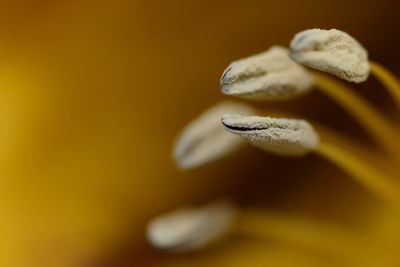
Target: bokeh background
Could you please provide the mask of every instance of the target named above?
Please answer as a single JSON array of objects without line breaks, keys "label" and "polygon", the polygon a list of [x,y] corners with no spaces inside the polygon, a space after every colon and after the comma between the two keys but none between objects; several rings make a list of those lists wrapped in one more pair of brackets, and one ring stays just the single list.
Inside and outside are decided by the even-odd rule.
[{"label": "bokeh background", "polygon": [[[152,217],[182,205],[201,203],[220,197],[231,196],[242,205],[298,211],[338,221],[356,224],[364,218],[363,207],[373,205],[373,200],[361,189],[332,166],[312,155],[300,160],[276,158],[250,148],[228,158],[197,170],[185,171],[177,170],[171,158],[171,150],[175,136],[185,124],[206,108],[226,97],[219,90],[219,76],[231,61],[263,51],[273,44],[287,45],[296,32],[310,28],[336,28],[349,32],[367,47],[371,57],[400,74],[400,54],[398,50],[400,31],[398,24],[400,3],[395,0],[335,0],[327,1],[307,0],[299,1],[277,0],[252,1],[116,0],[112,1],[60,0],[2,0],[0,7],[0,111],[1,238],[0,261],[2,266],[153,266],[172,264],[181,258],[187,261],[184,266],[192,266],[203,257],[217,258],[223,266],[229,266],[229,248],[193,255],[169,255],[150,247],[145,240],[145,225]],[[257,103],[259,108],[279,108],[328,124],[366,143],[371,142],[355,122],[323,96],[316,92],[291,102],[279,103]],[[373,79],[355,89],[389,114],[393,114],[394,104]]]}]

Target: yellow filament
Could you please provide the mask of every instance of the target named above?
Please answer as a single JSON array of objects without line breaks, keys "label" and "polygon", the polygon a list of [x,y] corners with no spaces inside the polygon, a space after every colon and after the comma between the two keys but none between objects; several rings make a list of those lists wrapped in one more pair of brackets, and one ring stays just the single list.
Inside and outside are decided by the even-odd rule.
[{"label": "yellow filament", "polygon": [[316,84],[319,89],[333,99],[352,115],[359,123],[363,125],[365,129],[369,132],[371,136],[391,154],[398,157],[398,152],[400,148],[400,137],[397,133],[397,129],[384,117],[368,103],[343,84],[320,74],[315,74]]},{"label": "yellow filament", "polygon": [[382,241],[371,235],[358,233],[345,228],[293,214],[289,214],[273,212],[269,212],[261,210],[243,210],[235,230],[242,234],[250,236],[273,239],[301,247],[345,257],[359,262],[370,263],[375,263],[367,266],[377,266],[373,264],[385,262],[389,266],[393,259],[390,255],[395,251],[395,247],[387,243],[382,247]]},{"label": "yellow filament", "polygon": [[383,170],[391,177],[395,177],[398,173],[397,162],[394,162],[392,158],[389,157],[380,151],[377,151],[361,143],[356,140],[350,138],[324,125],[322,125],[312,120],[311,123],[317,132],[321,139],[326,142],[335,144],[335,146],[339,146],[346,149],[347,153],[351,153],[353,156],[364,159],[362,160],[369,163],[367,164],[373,167],[378,169]]},{"label": "yellow filament", "polygon": [[385,87],[397,103],[399,106],[400,104],[400,81],[387,69],[378,63],[371,61],[368,63],[370,64],[371,72]]},{"label": "yellow filament", "polygon": [[377,196],[391,204],[400,205],[400,192],[398,189],[398,185],[385,174],[382,173],[345,150],[330,143],[321,141],[316,151],[324,157],[335,164],[350,175],[361,185]]}]

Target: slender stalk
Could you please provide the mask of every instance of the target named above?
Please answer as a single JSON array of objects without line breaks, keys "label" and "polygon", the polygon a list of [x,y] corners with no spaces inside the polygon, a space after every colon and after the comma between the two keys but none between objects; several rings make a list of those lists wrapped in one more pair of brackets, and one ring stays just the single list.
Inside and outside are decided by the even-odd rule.
[{"label": "slender stalk", "polygon": [[397,162],[392,159],[389,155],[365,145],[361,142],[343,134],[325,125],[322,125],[314,121],[310,121],[316,130],[321,139],[325,142],[332,143],[343,148],[346,148],[347,152],[358,158],[361,158],[371,166],[379,170],[384,170],[386,174],[392,177],[396,177],[398,174]]},{"label": "slender stalk", "polygon": [[400,81],[387,69],[383,66],[378,63],[373,61],[369,61],[370,66],[372,75],[374,75],[384,86],[399,106],[400,106]]},{"label": "slender stalk", "polygon": [[367,102],[343,84],[324,75],[316,74],[316,84],[320,91],[326,94],[334,100],[340,105],[361,124],[376,141],[378,143],[393,156],[398,157],[398,152],[400,148],[400,135],[399,135],[396,127]]},{"label": "slender stalk", "polygon": [[335,255],[341,257],[360,263],[367,264],[361,266],[376,266],[376,264],[385,262],[389,266],[393,261],[392,254],[394,250],[389,244],[382,245],[382,240],[378,241],[376,237],[365,233],[361,234],[340,226],[294,214],[261,210],[248,209],[241,211],[239,220],[236,231],[244,235],[272,239],[282,242],[300,247]]},{"label": "slender stalk", "polygon": [[357,182],[375,195],[384,200],[399,207],[400,203],[400,192],[398,188],[398,185],[385,174],[374,168],[347,151],[333,144],[321,141],[316,151],[322,156],[332,162],[353,177]]}]

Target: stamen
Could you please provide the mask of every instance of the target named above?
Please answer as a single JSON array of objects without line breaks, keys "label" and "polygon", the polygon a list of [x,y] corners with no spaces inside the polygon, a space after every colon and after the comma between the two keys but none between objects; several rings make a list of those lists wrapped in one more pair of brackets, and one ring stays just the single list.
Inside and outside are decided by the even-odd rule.
[{"label": "stamen", "polygon": [[244,144],[243,140],[226,132],[220,124],[220,117],[227,112],[238,112],[249,115],[254,113],[253,109],[243,104],[232,102],[223,102],[209,109],[187,125],[177,139],[174,149],[173,155],[176,163],[180,168],[187,169],[198,167],[226,156],[234,151]]},{"label": "stamen", "polygon": [[167,250],[174,251],[186,251],[199,249],[222,238],[229,232],[234,221],[235,215],[235,210],[231,203],[224,201],[220,201],[201,207],[193,207],[183,208],[157,218],[150,222],[147,230],[149,242],[156,247]]},{"label": "stamen", "polygon": [[397,189],[398,185],[393,183],[385,174],[374,168],[356,157],[349,152],[332,143],[324,142],[319,142],[319,136],[308,122],[302,120],[288,119],[280,119],[267,117],[231,115],[223,115],[222,122],[228,131],[243,137],[248,140],[254,145],[272,153],[288,156],[300,156],[310,152],[315,151],[334,163],[349,174],[360,184],[377,196],[391,203],[400,205],[400,191]]},{"label": "stamen", "polygon": [[328,30],[314,29],[303,31],[295,35],[291,42],[289,55],[294,61],[312,68],[332,74],[342,79],[352,82],[363,82],[369,77],[369,70],[379,80],[380,80],[394,99],[400,106],[400,82],[397,78],[381,65],[372,61],[368,61],[368,54],[364,47],[355,39],[346,33],[335,29]]},{"label": "stamen", "polygon": [[232,114],[226,114],[221,118],[222,123],[226,129],[232,133],[243,137],[248,140],[253,144],[269,152],[280,155],[291,156],[301,156],[315,149],[318,142],[318,136],[310,125],[305,120],[287,119],[253,116],[244,116]]},{"label": "stamen", "polygon": [[399,106],[400,104],[400,81],[387,69],[383,66],[378,63],[373,61],[369,61],[369,62],[371,69],[371,73],[384,85],[387,90],[397,103]]}]

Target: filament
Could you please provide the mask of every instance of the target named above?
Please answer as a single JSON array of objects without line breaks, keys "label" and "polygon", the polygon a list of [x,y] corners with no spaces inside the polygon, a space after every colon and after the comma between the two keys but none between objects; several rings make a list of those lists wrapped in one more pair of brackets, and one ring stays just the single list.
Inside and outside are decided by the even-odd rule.
[{"label": "filament", "polygon": [[373,61],[369,61],[371,72],[384,86],[399,106],[400,106],[400,81],[387,69],[383,66],[378,63]]},{"label": "filament", "polygon": [[398,185],[396,184],[386,175],[342,148],[331,143],[321,141],[316,151],[325,158],[332,162],[353,177],[357,182],[375,195],[391,204],[400,205],[400,192],[397,188]]},{"label": "filament", "polygon": [[319,89],[333,99],[353,116],[368,132],[371,136],[393,156],[398,157],[398,152],[400,148],[400,137],[397,133],[397,129],[371,105],[343,84],[320,74],[316,74],[316,84]]},{"label": "filament", "polygon": [[[300,247],[306,248],[336,255],[359,261],[376,261],[380,263],[386,260],[390,263],[390,249],[395,250],[386,244],[385,251],[374,244],[381,244],[381,242],[374,242],[375,236],[357,233],[349,229],[332,224],[298,215],[286,213],[261,210],[248,209],[241,211],[239,221],[237,225],[236,231],[244,235],[272,239]],[[365,256],[367,251],[368,258]]]}]

